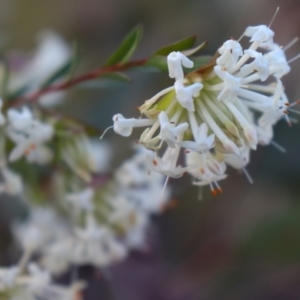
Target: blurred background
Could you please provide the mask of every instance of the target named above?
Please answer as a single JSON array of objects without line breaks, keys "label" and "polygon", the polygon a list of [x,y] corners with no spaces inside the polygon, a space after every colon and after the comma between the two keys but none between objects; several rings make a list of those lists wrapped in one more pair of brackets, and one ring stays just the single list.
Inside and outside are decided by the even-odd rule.
[{"label": "blurred background", "polygon": [[[85,299],[160,300],[236,300],[245,299],[268,300],[300,300],[300,153],[299,124],[289,128],[283,120],[276,127],[274,140],[288,150],[285,154],[272,147],[261,147],[251,154],[251,162],[248,169],[254,181],[253,185],[249,184],[244,176],[230,169],[228,179],[221,182],[223,194],[216,197],[210,196],[209,189],[205,189],[203,200],[197,200],[198,188],[192,186],[188,177],[170,183],[174,188],[173,197],[177,204],[176,208],[166,211],[162,216],[154,218],[154,223],[149,234],[149,250],[144,253],[132,253],[129,259],[104,272],[98,273],[88,267],[80,269],[80,276],[88,281],[90,286],[85,292]],[[272,26],[277,44],[287,45],[294,37],[300,36],[300,2],[296,0],[154,0],[150,1],[118,0],[26,0],[0,0],[0,42],[5,41],[11,49],[29,52],[35,47],[37,34],[43,29],[53,29],[70,42],[80,40],[83,57],[78,73],[98,67],[118,45],[124,36],[137,24],[143,24],[144,36],[135,58],[147,57],[158,48],[196,33],[198,42],[208,41],[209,45],[202,53],[211,55],[229,37],[239,38],[248,25],[269,24],[278,5],[280,10]],[[111,117],[118,112],[128,117],[138,115],[134,107],[142,103],[171,82],[166,75],[157,72],[147,73],[133,70],[128,73],[133,80],[131,84],[114,87],[105,86],[92,89],[72,88],[62,109],[67,113],[86,121],[101,130],[111,125]],[[282,79],[291,103],[300,98],[300,60],[292,62],[292,71]],[[115,150],[113,163],[116,167],[130,153],[131,139],[125,139],[110,132],[104,137],[113,144]],[[0,202],[0,223],[2,242],[8,238],[7,221],[15,210],[14,204],[6,200]],[[291,58],[300,53],[300,42],[288,51],[287,56]],[[9,254],[2,256],[1,263],[5,263]]]}]

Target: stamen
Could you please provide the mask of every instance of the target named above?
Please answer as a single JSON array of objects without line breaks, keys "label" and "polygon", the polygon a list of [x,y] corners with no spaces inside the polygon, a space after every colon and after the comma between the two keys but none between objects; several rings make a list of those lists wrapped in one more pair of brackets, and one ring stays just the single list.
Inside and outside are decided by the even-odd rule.
[{"label": "stamen", "polygon": [[203,186],[199,186],[198,193],[198,199],[199,201],[203,199]]},{"label": "stamen", "polygon": [[243,172],[250,184],[253,184],[254,182],[252,178],[245,167],[243,167],[242,170]]},{"label": "stamen", "polygon": [[282,49],[284,50],[282,51],[285,51],[292,47],[294,44],[298,42],[299,38],[300,37],[296,37]]},{"label": "stamen", "polygon": [[286,149],[274,141],[272,139],[271,144],[272,145],[278,150],[283,153],[287,152],[286,151]]},{"label": "stamen", "polygon": [[277,15],[280,8],[281,7],[277,7],[277,8],[274,14],[272,19],[271,20],[270,24],[269,24],[268,28],[270,28],[272,24],[275,19],[275,18]]},{"label": "stamen", "polygon": [[295,110],[290,108],[291,107],[286,108],[289,109],[287,110],[297,114],[300,114],[300,111]]},{"label": "stamen", "polygon": [[145,140],[150,139],[151,139],[154,134],[159,127],[159,120],[157,120],[152,126],[151,128],[148,132],[145,137]]},{"label": "stamen", "polygon": [[114,126],[108,126],[110,127],[106,128],[102,135],[100,137],[100,141],[102,139],[108,130],[114,128]]},{"label": "stamen", "polygon": [[299,54],[294,57],[295,58],[290,59],[287,63],[289,64],[294,61],[298,59],[300,56],[300,54]]},{"label": "stamen", "polygon": [[162,200],[164,192],[166,188],[169,178],[169,176],[167,176],[162,190],[160,197]]},{"label": "stamen", "polygon": [[220,194],[224,193],[223,192],[222,189],[217,182],[216,180],[214,183],[217,188],[217,192]]},{"label": "stamen", "polygon": [[217,196],[217,192],[214,188],[211,182],[210,184],[211,193],[213,196]]},{"label": "stamen", "polygon": [[245,33],[243,33],[237,41],[240,42],[240,41],[245,35]]},{"label": "stamen", "polygon": [[298,100],[294,102],[293,103],[288,105],[286,103],[286,106],[292,107],[296,105],[299,105],[300,104],[300,100]]}]

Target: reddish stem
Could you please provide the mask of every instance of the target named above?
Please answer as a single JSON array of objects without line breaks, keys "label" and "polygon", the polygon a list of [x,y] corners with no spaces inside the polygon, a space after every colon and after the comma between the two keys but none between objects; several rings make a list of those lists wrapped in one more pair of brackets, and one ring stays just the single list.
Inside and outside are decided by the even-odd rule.
[{"label": "reddish stem", "polygon": [[28,102],[34,103],[43,95],[52,92],[61,91],[69,88],[83,82],[97,78],[103,74],[112,72],[123,71],[138,66],[142,66],[146,63],[147,59],[142,59],[122,64],[118,64],[111,66],[105,67],[101,67],[88,73],[79,76],[66,81],[43,88],[26,96],[13,99],[12,101],[8,102],[8,107],[13,107],[21,105]]}]

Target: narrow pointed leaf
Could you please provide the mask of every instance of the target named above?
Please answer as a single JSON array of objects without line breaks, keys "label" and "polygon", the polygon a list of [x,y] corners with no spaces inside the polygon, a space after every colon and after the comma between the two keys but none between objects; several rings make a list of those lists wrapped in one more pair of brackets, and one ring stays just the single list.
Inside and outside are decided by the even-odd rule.
[{"label": "narrow pointed leaf", "polygon": [[183,51],[189,49],[194,46],[196,38],[195,36],[191,36],[191,37],[186,38],[172,44],[164,47],[156,51],[153,55],[154,56],[158,55],[167,56],[170,52],[177,51]]},{"label": "narrow pointed leaf", "polygon": [[186,56],[190,56],[202,50],[206,47],[208,43],[206,41],[202,43],[198,46],[188,50],[182,51],[182,53]]},{"label": "narrow pointed leaf", "polygon": [[184,70],[189,72],[193,70],[195,70],[201,67],[207,63],[212,59],[212,56],[210,55],[205,55],[201,56],[189,58],[194,62],[194,64],[193,68],[184,68]]},{"label": "narrow pointed leaf", "polygon": [[50,86],[52,83],[61,78],[68,75],[70,80],[73,77],[75,69],[78,64],[79,60],[79,51],[80,53],[79,47],[79,43],[75,41],[73,48],[73,53],[70,60],[68,61],[51,75],[41,86],[43,88]]},{"label": "narrow pointed leaf", "polygon": [[104,64],[103,66],[106,67],[111,66],[117,64],[123,64],[129,61],[132,56],[134,53],[141,39],[142,35],[142,28],[141,26],[137,26],[127,35],[121,44],[117,49],[108,59]]},{"label": "narrow pointed leaf", "polygon": [[160,55],[157,55],[150,57],[147,61],[145,65],[146,67],[150,67],[156,69],[157,69],[163,72],[167,72],[168,70],[167,62],[166,57]]},{"label": "narrow pointed leaf", "polygon": [[107,73],[103,74],[98,78],[84,82],[78,85],[79,88],[92,89],[97,89],[110,88],[114,87],[118,85],[118,86],[130,83],[131,79],[125,75],[121,73],[116,72],[114,73]]}]

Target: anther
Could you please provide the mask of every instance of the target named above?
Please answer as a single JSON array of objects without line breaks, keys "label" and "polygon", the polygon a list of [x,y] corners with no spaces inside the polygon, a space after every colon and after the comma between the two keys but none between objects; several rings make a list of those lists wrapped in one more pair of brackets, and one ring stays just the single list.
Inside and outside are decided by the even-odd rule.
[{"label": "anther", "polygon": [[213,189],[212,188],[211,193],[213,196],[217,196],[218,193],[217,190]]}]

